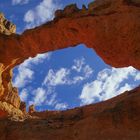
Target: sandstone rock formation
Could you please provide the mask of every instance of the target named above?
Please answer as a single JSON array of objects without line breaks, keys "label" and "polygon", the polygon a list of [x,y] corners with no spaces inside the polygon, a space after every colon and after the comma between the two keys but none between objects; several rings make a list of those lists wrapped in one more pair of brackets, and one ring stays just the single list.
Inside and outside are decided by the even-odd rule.
[{"label": "sandstone rock formation", "polygon": [[31,114],[35,112],[35,107],[36,106],[32,105],[30,106],[29,107],[29,114]]},{"label": "sandstone rock formation", "polygon": [[[12,23],[5,21],[3,14],[0,14],[0,60],[0,117],[2,121],[0,121],[0,140],[14,140],[12,139],[23,140],[53,139],[60,140],[78,140],[120,139],[135,140],[140,139],[140,114],[139,109],[140,87],[132,91],[124,93],[124,94],[108,101],[93,105],[63,112],[35,112],[34,107],[30,106],[30,114],[26,113],[26,105],[20,101],[18,94],[18,90],[12,86],[12,69],[29,57],[33,57],[40,53],[61,49],[71,46],[73,47],[83,42],[88,47],[93,48],[103,59],[106,63],[116,67],[130,66],[131,65],[138,69],[140,69],[140,12],[140,0],[97,0],[89,4],[87,9],[84,5],[81,10],[74,4],[68,6],[62,10],[56,11],[54,20],[34,29],[27,30],[22,35],[14,34],[15,30],[15,27]],[[18,121],[24,121],[22,122],[16,122]]]},{"label": "sandstone rock formation", "polygon": [[21,102],[20,104],[20,108],[19,108],[25,115],[27,113],[26,108],[26,103],[25,102]]},{"label": "sandstone rock formation", "polygon": [[139,103],[140,97],[140,87],[133,90],[125,93],[119,96],[107,101],[93,105],[91,105],[62,112],[48,112],[50,111],[42,112],[36,112],[32,114],[35,118],[24,120],[26,121],[20,122],[10,121],[6,119],[2,119],[0,122],[0,139],[3,140],[42,140],[49,140],[47,139],[54,140],[139,140],[140,138],[140,101]]},{"label": "sandstone rock formation", "polygon": [[16,32],[16,26],[5,18],[3,13],[0,13],[0,33],[7,34],[5,35],[10,35]]}]

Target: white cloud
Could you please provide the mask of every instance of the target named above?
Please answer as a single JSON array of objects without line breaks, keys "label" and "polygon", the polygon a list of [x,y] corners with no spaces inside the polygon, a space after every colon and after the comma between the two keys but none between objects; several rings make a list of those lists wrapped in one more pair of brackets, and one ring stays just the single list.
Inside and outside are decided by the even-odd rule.
[{"label": "white cloud", "polygon": [[[57,70],[50,69],[44,80],[43,85],[57,86],[58,85],[70,85],[75,84],[79,82],[87,79],[93,74],[93,70],[90,66],[85,63],[85,59],[82,57],[83,58],[77,59],[74,60],[74,64],[69,69],[67,68],[61,68]],[[76,71],[76,76],[71,75]]]},{"label": "white cloud", "polygon": [[[76,84],[81,81],[85,80],[91,76],[93,72],[92,68],[88,65],[85,63],[85,59],[82,56],[82,58],[74,60],[74,64],[69,68],[61,68],[57,70],[50,69],[47,74],[45,78],[44,79],[42,86],[46,86],[48,89],[47,94],[48,94],[44,105],[55,106],[53,107],[57,110],[62,110],[68,108],[68,104],[64,103],[58,101],[57,97],[57,93],[55,91],[56,86],[61,85],[69,85]],[[76,73],[76,76],[72,74],[75,73]]]},{"label": "white cloud", "polygon": [[18,73],[15,77],[14,82],[13,80],[13,84],[15,87],[22,88],[23,87],[31,81],[29,80],[32,80],[34,73],[30,68],[28,68],[27,64],[26,66],[27,63],[26,62],[22,64],[18,67]]},{"label": "white cloud", "polygon": [[38,63],[42,63],[45,59],[49,60],[51,56],[51,53],[46,53],[42,54],[37,54],[37,56],[33,58],[29,58],[28,60],[29,62],[37,65]]},{"label": "white cloud", "polygon": [[84,80],[85,78],[81,76],[74,76],[76,77],[72,77],[74,78],[70,80],[71,79],[67,80],[67,84],[70,85],[75,84],[79,82]]},{"label": "white cloud", "polygon": [[12,0],[12,5],[17,5],[18,4],[23,5],[21,4],[26,4],[30,1],[28,0]]},{"label": "white cloud", "polygon": [[72,70],[74,70],[78,72],[81,72],[82,69],[85,64],[85,59],[83,57],[80,59],[75,59],[74,61],[74,65],[72,66]]},{"label": "white cloud", "polygon": [[35,7],[35,8],[28,11],[27,12],[24,17],[24,21],[27,23],[26,28],[32,28],[48,21],[52,20],[54,18],[54,14],[56,10],[60,8],[60,5],[58,3],[57,4],[55,0],[43,0],[40,4]]},{"label": "white cloud", "polygon": [[135,78],[135,82],[136,81],[140,80],[140,73],[138,73]]},{"label": "white cloud", "polygon": [[85,84],[82,90],[82,92],[80,96],[81,104],[82,105],[88,104],[100,101],[106,100],[115,96],[127,90],[131,90],[132,89],[134,85],[131,85],[126,83],[125,85],[123,84],[124,80],[128,79],[129,77],[133,77],[131,78],[135,79],[138,73],[138,71],[132,67],[128,67],[126,68],[121,68],[117,69],[115,68],[109,69],[105,69],[98,73],[97,78],[97,79],[90,83]]},{"label": "white cloud", "polygon": [[93,71],[93,70],[90,66],[86,64],[85,59],[84,57],[80,57],[82,58],[74,59],[74,63],[71,68],[71,70],[76,71],[78,73],[82,73],[83,77],[82,76],[78,76],[74,78],[76,79],[80,79],[79,78],[82,80],[84,80],[88,78],[92,75]]},{"label": "white cloud", "polygon": [[20,96],[19,94],[21,101],[25,101],[26,102],[28,95],[27,91],[28,93],[27,89],[24,89],[20,92]]},{"label": "white cloud", "polygon": [[117,91],[118,93],[119,94],[120,94],[126,91],[129,91],[134,87],[132,86],[127,83],[122,87],[119,87],[121,88]]},{"label": "white cloud", "polygon": [[55,105],[55,109],[58,110],[63,110],[68,108],[68,104],[64,103],[58,103]]},{"label": "white cloud", "polygon": [[33,99],[33,104],[38,106],[42,105],[45,101],[47,96],[46,93],[45,89],[41,88],[37,88],[33,93],[35,94],[34,101]]},{"label": "white cloud", "polygon": [[32,80],[34,77],[34,71],[32,69],[32,65],[36,65],[43,62],[43,60],[47,59],[48,60],[50,59],[51,53],[46,53],[44,54],[39,54],[34,58],[30,58],[26,60],[20,65],[18,67],[17,71],[18,71],[17,73],[14,77],[13,84],[15,87],[22,88],[32,81]]},{"label": "white cloud", "polygon": [[43,87],[39,87],[35,89],[34,89],[31,94],[30,98],[31,99],[25,102],[27,102],[27,106],[34,105],[39,107],[44,106],[54,106],[58,103],[57,98],[57,94],[54,89],[53,87],[49,87],[45,88]]},{"label": "white cloud", "polygon": [[[29,97],[31,98],[29,102],[28,100],[27,106],[34,105],[39,107],[43,107],[41,106],[45,107],[49,106],[54,107],[54,109],[58,110],[62,110],[67,108],[68,106],[68,104],[67,103],[63,103],[59,101],[58,101],[57,97],[57,93],[55,92],[54,88],[50,87],[49,89],[46,89],[42,87],[39,87],[33,91],[32,94],[34,96]],[[41,111],[43,110],[41,109],[40,109]],[[23,101],[25,101],[24,99]]]},{"label": "white cloud", "polygon": [[50,99],[47,99],[45,103],[45,105],[52,106],[54,106],[57,102],[56,96],[57,98],[57,96],[55,92],[52,92],[52,96],[51,94]]},{"label": "white cloud", "polygon": [[52,86],[61,85],[65,84],[67,81],[67,75],[69,74],[69,70],[68,70],[65,68],[61,68],[61,69],[55,72],[51,69],[49,70],[48,74],[45,79],[43,83],[44,85],[48,83],[48,84]]},{"label": "white cloud", "polygon": [[100,99],[100,95],[98,94],[102,91],[101,87],[102,83],[99,81],[95,80],[94,82],[86,84],[87,85],[84,85],[82,92],[80,96],[81,102],[81,104],[89,104],[95,102],[96,102],[97,99]]},{"label": "white cloud", "polygon": [[89,78],[92,74],[93,73],[93,69],[88,65],[85,65],[83,69],[83,73],[85,76],[85,78]]}]

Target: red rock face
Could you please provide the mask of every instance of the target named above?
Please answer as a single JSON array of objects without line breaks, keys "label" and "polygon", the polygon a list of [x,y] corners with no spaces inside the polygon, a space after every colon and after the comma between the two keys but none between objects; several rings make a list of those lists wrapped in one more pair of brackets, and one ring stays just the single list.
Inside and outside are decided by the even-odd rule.
[{"label": "red rock face", "polygon": [[36,54],[66,48],[70,46],[74,47],[79,44],[84,43],[87,47],[92,48],[96,51],[98,55],[102,57],[105,62],[115,67],[134,66],[135,68],[140,69],[140,25],[140,0],[97,0],[89,5],[87,10],[86,7],[79,9],[74,5],[67,6],[64,10],[60,10],[56,12],[56,16],[54,20],[34,29],[28,30],[21,35],[13,34],[8,36],[0,33],[0,115],[2,119],[0,122],[0,140],[37,140],[41,139],[44,140],[48,139],[53,140],[92,140],[120,139],[135,140],[140,139],[140,113],[139,109],[140,105],[139,100],[140,87],[134,90],[121,95],[108,101],[97,104],[62,112],[36,112],[32,106],[30,114],[26,113],[26,105],[20,102],[16,88],[12,87],[11,81],[12,77],[12,68],[22,62],[29,57],[34,57]]},{"label": "red rock face", "polygon": [[20,102],[21,102],[19,97],[17,88],[12,88],[11,91],[10,91],[5,95],[3,96],[3,100],[4,100],[8,103],[13,105],[14,107],[19,108],[20,106]]},{"label": "red rock face", "polygon": [[125,93],[119,96],[107,101],[93,105],[91,105],[62,112],[44,112],[36,113],[38,112],[32,114],[33,119],[28,119],[22,122],[15,122],[4,119],[0,122],[0,132],[1,140],[41,140],[49,140],[47,139],[54,140],[119,140],[117,139],[124,140],[140,140],[140,109],[139,111],[140,105],[140,87],[133,90]]},{"label": "red rock face", "polygon": [[[140,66],[139,44],[140,34],[139,29],[140,17],[139,19],[140,13],[140,9],[139,7],[127,2],[129,0],[107,0],[103,3],[101,0],[97,0],[97,2],[90,4],[88,10],[81,10],[76,9],[75,12],[71,6],[69,11],[68,8],[70,7],[64,9],[62,16],[57,17],[54,21],[45,24],[37,28],[30,30],[25,31],[22,35],[0,36],[1,52],[0,62],[4,64],[4,66],[15,65],[21,61],[25,60],[30,56],[35,56],[36,54],[55,50],[65,48],[71,46],[75,46],[81,43],[87,44],[87,47],[93,48],[104,60],[107,63],[113,66],[118,67],[128,66],[132,65],[139,70]],[[10,53],[9,50],[14,50]],[[72,12],[70,15],[70,10]]]}]

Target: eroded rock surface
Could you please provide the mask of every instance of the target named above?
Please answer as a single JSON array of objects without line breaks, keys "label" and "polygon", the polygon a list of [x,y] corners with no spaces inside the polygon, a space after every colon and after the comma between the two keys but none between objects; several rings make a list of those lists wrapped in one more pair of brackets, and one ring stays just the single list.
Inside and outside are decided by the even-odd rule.
[{"label": "eroded rock surface", "polygon": [[140,87],[134,90],[127,92],[112,99],[104,102],[79,108],[75,108],[75,109],[62,112],[57,111],[49,112],[51,111],[41,112],[36,112],[32,114],[33,118],[20,122],[10,121],[3,118],[0,122],[0,132],[1,140],[41,140],[49,140],[47,139],[54,140],[119,140],[139,140],[140,138],[140,99]]},{"label": "eroded rock surface", "polygon": [[35,112],[34,106],[30,106],[29,115],[26,111],[26,107],[25,103],[21,102],[18,95],[18,90],[12,86],[12,69],[29,57],[33,57],[40,53],[66,48],[70,46],[73,47],[83,42],[87,47],[92,48],[101,56],[106,63],[116,67],[132,66],[140,70],[140,0],[97,0],[89,4],[87,9],[84,5],[81,10],[74,4],[68,6],[62,10],[56,11],[54,20],[34,29],[27,30],[21,35],[15,34],[15,25],[7,21],[1,13],[0,16],[0,94],[0,140],[29,140],[37,140],[41,139],[44,140],[48,139],[65,140],[89,140],[120,139],[135,140],[140,139],[140,113],[139,109],[140,87],[132,91],[124,93],[124,94],[108,101],[93,105],[63,112]]},{"label": "eroded rock surface", "polygon": [[8,35],[10,35],[16,32],[16,27],[13,23],[9,21],[5,18],[3,13],[0,13],[0,33]]}]

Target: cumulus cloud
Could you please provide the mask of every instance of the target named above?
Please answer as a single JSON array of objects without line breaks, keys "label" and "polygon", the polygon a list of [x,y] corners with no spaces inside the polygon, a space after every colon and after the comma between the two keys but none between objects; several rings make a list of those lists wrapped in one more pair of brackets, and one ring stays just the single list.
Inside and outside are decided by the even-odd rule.
[{"label": "cumulus cloud", "polygon": [[[53,106],[55,108],[53,109],[60,110],[66,109],[68,108],[68,104],[63,102],[59,102],[61,101],[57,99],[56,86],[63,85],[69,85],[76,84],[81,81],[85,80],[90,77],[93,73],[93,72],[92,68],[88,65],[86,63],[84,58],[83,57],[81,58],[75,59],[73,65],[70,66],[70,68],[63,68],[63,67],[57,70],[49,69],[47,74],[42,84],[42,87],[44,87],[46,91],[46,94],[42,93],[41,96],[43,99],[44,100],[40,103],[43,103],[43,105]],[[32,103],[35,104],[36,104],[35,100],[33,99]],[[73,73],[76,73],[76,75],[73,75]],[[35,98],[36,100],[36,97],[32,97]],[[39,99],[38,96],[37,99]]]},{"label": "cumulus cloud", "polygon": [[13,84],[15,87],[22,88],[23,87],[31,81],[33,77],[34,73],[34,71],[29,68],[27,62],[25,62],[19,66],[18,69],[18,73],[15,78],[13,82]]},{"label": "cumulus cloud", "polygon": [[136,81],[140,80],[140,73],[138,73],[135,78],[135,82]]},{"label": "cumulus cloud", "polygon": [[80,59],[75,59],[74,62],[74,66],[73,64],[72,69],[78,72],[81,72],[82,69],[85,64],[85,59],[83,57]]},{"label": "cumulus cloud", "polygon": [[49,60],[51,56],[51,53],[45,53],[43,54],[37,54],[37,56],[33,58],[30,57],[28,60],[28,62],[32,63],[38,65],[36,64],[42,63],[45,59]]},{"label": "cumulus cloud", "polygon": [[56,92],[52,92],[52,94],[49,98],[49,99],[46,100],[45,104],[49,106],[55,106],[56,102],[57,104],[57,98],[56,100],[57,96]]},{"label": "cumulus cloud", "polygon": [[34,90],[33,94],[34,92],[35,96],[33,102],[33,104],[38,106],[43,104],[46,98],[46,93],[45,89],[41,88],[37,88],[38,89]]},{"label": "cumulus cloud", "polygon": [[27,92],[28,93],[27,89],[23,89],[20,93],[20,96],[19,94],[21,101],[27,101],[28,96]]},{"label": "cumulus cloud", "polygon": [[93,70],[90,66],[86,64],[85,59],[83,56],[82,58],[78,59],[74,59],[74,63],[71,68],[73,70],[77,72],[77,73],[81,73],[79,72],[83,73],[84,77],[78,76],[73,79],[78,79],[76,80],[80,79],[78,80],[82,79],[80,80],[84,79],[83,80],[87,78],[89,78],[89,76],[91,76],[93,72]]},{"label": "cumulus cloud", "polygon": [[31,99],[27,101],[27,106],[34,105],[40,107],[47,106],[45,105],[51,106],[55,106],[56,102],[57,104],[56,93],[53,93],[53,91],[50,92],[48,89],[41,87],[37,87],[39,88],[34,89],[31,94],[30,98]]},{"label": "cumulus cloud", "polygon": [[[43,85],[57,86],[60,85],[70,85],[75,84],[79,82],[87,79],[93,74],[93,70],[90,66],[85,63],[85,59],[82,57],[83,58],[77,59],[74,60],[74,64],[69,69],[67,68],[61,68],[57,70],[50,69],[44,80]],[[73,72],[75,72],[76,70],[76,76],[72,76]]]},{"label": "cumulus cloud", "polygon": [[12,0],[12,5],[17,5],[18,4],[23,5],[21,4],[26,4],[30,1],[28,0]]},{"label": "cumulus cloud", "polygon": [[119,88],[117,92],[119,94],[125,92],[126,91],[130,91],[133,87],[133,86],[127,83],[125,83],[125,85],[121,87],[120,86],[120,90]]},{"label": "cumulus cloud", "polygon": [[64,103],[58,103],[55,105],[55,109],[58,110],[63,110],[68,108],[68,104]]},{"label": "cumulus cloud", "polygon": [[132,67],[128,67],[126,68],[121,68],[117,69],[115,68],[109,69],[105,69],[99,72],[97,76],[97,79],[90,83],[85,84],[82,90],[80,97],[79,97],[81,101],[81,105],[89,104],[100,101],[106,100],[115,96],[127,90],[131,90],[132,89],[134,85],[128,84],[129,83],[124,84],[124,81],[130,78],[137,79],[136,77],[139,77],[139,72],[135,69]]},{"label": "cumulus cloud", "polygon": [[68,76],[70,71],[69,70],[65,68],[61,68],[61,69],[55,72],[51,69],[49,71],[43,83],[44,84],[48,83],[48,84],[52,86],[61,85],[65,84],[67,81],[67,76]]},{"label": "cumulus cloud", "polygon": [[50,59],[51,53],[48,53],[44,54],[39,54],[34,58],[30,58],[26,60],[20,65],[19,66],[17,70],[17,74],[13,77],[15,77],[13,81],[13,84],[15,87],[22,88],[32,81],[34,77],[34,71],[32,69],[32,65],[37,65],[39,63],[44,62],[42,61],[46,59],[48,60]]},{"label": "cumulus cloud", "polygon": [[[33,104],[36,106],[41,107],[45,105],[46,106],[50,106],[55,108],[59,110],[64,109],[66,109],[67,105],[65,102],[65,104],[57,100],[57,93],[55,92],[55,88],[51,86],[43,87],[39,87],[33,90],[32,91],[31,95],[29,97],[28,95],[30,91],[30,87],[29,90],[27,87],[26,89],[24,88],[28,83],[32,82],[35,72],[34,74],[33,66],[43,62],[45,60],[49,60],[51,56],[51,53],[48,53],[44,54],[39,54],[34,58],[30,58],[22,63],[22,64],[18,66],[17,71],[15,77],[13,81],[14,86],[18,87],[22,89],[20,93],[20,96],[21,100],[27,102],[27,106],[29,106]],[[56,75],[57,79],[53,79],[55,84],[57,84],[63,82],[63,77],[61,80],[61,76],[64,77],[65,77],[65,73],[68,73],[64,70],[66,69],[61,69]],[[55,74],[50,72],[52,75]]]},{"label": "cumulus cloud", "polygon": [[[40,111],[44,109],[42,109],[40,108],[46,106],[50,106],[57,110],[63,110],[68,108],[68,104],[66,103],[60,102],[57,98],[57,94],[53,88],[51,88],[47,89],[42,87],[39,87],[32,92],[32,97],[31,95],[30,99],[27,104],[28,106],[33,105],[38,106],[36,107],[40,107],[39,111],[40,109]],[[23,94],[27,91],[23,91],[22,94],[23,97],[25,95]],[[25,97],[23,101],[25,101],[26,98]]]},{"label": "cumulus cloud", "polygon": [[85,65],[83,69],[83,74],[85,74],[85,78],[89,78],[92,74],[93,73],[93,69],[88,65]]},{"label": "cumulus cloud", "polygon": [[48,21],[52,20],[54,18],[54,14],[57,8],[58,10],[60,7],[60,5],[54,0],[43,0],[42,2],[33,9],[30,10],[26,12],[24,17],[24,21],[27,23],[26,28],[32,28]]}]

